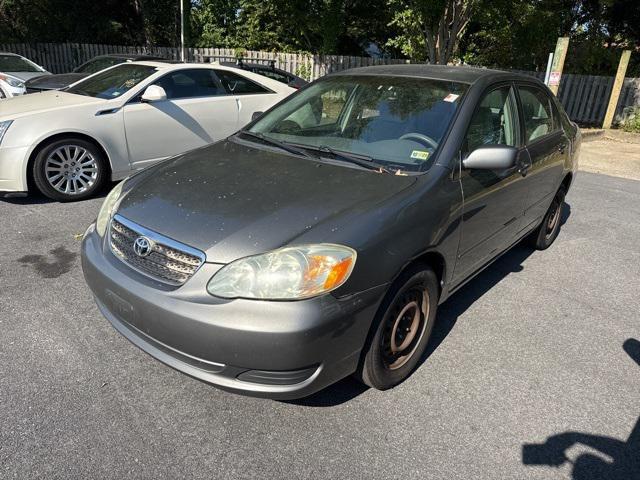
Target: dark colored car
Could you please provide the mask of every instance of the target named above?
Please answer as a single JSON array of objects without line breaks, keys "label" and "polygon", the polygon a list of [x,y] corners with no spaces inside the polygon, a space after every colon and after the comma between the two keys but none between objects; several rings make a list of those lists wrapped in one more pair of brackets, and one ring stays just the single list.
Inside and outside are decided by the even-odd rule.
[{"label": "dark colored car", "polygon": [[29,80],[25,83],[26,87],[26,93],[36,93],[51,90],[58,90],[66,87],[80,80],[100,71],[115,65],[127,62],[140,61],[165,61],[165,59],[157,56],[137,54],[114,54],[110,55],[104,55],[95,57],[79,66],[70,73],[49,75],[36,77]]},{"label": "dark colored car", "polygon": [[548,248],[559,233],[562,201],[575,176],[581,135],[547,87],[532,77],[489,70],[415,65],[366,67],[324,77],[278,104],[248,126],[224,141],[174,157],[120,183],[107,197],[96,222],[87,229],[82,246],[83,273],[102,313],[121,334],[157,359],[189,375],[231,391],[280,399],[304,397],[353,373],[367,385],[383,390],[399,383],[411,373],[425,352],[439,304],[517,242],[526,239],[536,249]]},{"label": "dark colored car", "polygon": [[308,82],[302,78],[286,71],[275,67],[275,61],[270,61],[268,65],[257,63],[248,63],[242,60],[238,60],[235,62],[220,62],[221,65],[233,67],[253,72],[286,84],[292,88],[299,89],[308,84]]}]

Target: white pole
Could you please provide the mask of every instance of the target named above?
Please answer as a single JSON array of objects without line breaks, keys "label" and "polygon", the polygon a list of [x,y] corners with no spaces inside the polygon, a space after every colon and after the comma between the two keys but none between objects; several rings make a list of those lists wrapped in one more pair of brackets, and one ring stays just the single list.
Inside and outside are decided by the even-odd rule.
[{"label": "white pole", "polygon": [[544,81],[545,85],[548,85],[549,83],[550,72],[551,70],[554,54],[552,51],[549,55],[547,67],[545,75],[545,79]]},{"label": "white pole", "polygon": [[185,46],[184,25],[184,0],[180,0],[181,25],[181,61],[184,62],[185,60]]}]

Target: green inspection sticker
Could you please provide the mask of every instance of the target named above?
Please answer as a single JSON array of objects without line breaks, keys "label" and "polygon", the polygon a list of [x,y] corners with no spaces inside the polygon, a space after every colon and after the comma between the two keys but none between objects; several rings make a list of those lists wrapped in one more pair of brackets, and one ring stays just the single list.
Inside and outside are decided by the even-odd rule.
[{"label": "green inspection sticker", "polygon": [[413,150],[410,157],[413,159],[426,160],[427,160],[429,156],[429,152],[427,151]]}]

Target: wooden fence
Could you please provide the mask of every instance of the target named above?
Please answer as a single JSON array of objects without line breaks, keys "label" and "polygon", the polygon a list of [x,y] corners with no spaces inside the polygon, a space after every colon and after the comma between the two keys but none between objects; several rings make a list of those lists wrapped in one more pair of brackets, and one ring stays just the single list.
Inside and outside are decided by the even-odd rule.
[{"label": "wooden fence", "polygon": [[[0,51],[18,53],[31,59],[53,73],[63,73],[69,71],[95,56],[110,53],[132,53],[157,55],[172,60],[178,60],[180,56],[180,49],[175,47],[144,47],[67,43],[61,44],[39,43],[29,44],[0,44]],[[562,78],[558,96],[572,120],[583,125],[600,125],[604,118],[613,83],[615,77],[564,74]],[[332,72],[363,66],[409,63],[407,59],[380,58],[328,55],[317,55],[255,51],[244,51],[244,56],[258,63],[268,63],[273,59],[276,67],[310,79],[315,79]],[[620,121],[624,107],[640,105],[640,78],[626,78],[619,100],[614,122]],[[232,61],[235,57],[235,51],[231,49],[205,48],[188,48],[186,52],[188,61]],[[544,72],[522,72],[543,80]]]}]

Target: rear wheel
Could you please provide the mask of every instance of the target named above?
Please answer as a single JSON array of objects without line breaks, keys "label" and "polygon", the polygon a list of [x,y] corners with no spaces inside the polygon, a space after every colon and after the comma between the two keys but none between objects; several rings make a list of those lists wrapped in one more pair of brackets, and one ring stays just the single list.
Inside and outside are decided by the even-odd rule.
[{"label": "rear wheel", "polygon": [[364,348],[360,366],[356,376],[364,383],[374,388],[382,390],[390,388],[400,383],[410,375],[424,353],[434,324],[437,306],[438,292],[437,277],[431,269],[420,266],[409,270],[398,279],[388,293],[379,310]]},{"label": "rear wheel", "polygon": [[543,250],[549,247],[555,240],[558,236],[561,222],[562,207],[566,193],[564,186],[560,186],[541,224],[529,237],[530,244],[535,248],[539,250]]},{"label": "rear wheel", "polygon": [[36,185],[42,194],[52,199],[62,201],[71,201],[85,199],[95,194],[104,184],[108,176],[106,160],[101,150],[92,143],[80,138],[69,137],[57,140],[45,146],[38,152],[33,167],[33,177]]}]

